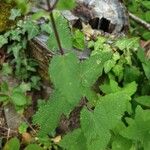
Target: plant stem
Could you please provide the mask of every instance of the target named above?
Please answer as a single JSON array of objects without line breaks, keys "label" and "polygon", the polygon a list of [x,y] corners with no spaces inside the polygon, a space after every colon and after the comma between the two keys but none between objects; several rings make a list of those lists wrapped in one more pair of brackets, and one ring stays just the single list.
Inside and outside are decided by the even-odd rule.
[{"label": "plant stem", "polygon": [[140,18],[129,12],[129,17],[132,19],[136,22],[140,24],[145,28],[150,31],[150,24]]},{"label": "plant stem", "polygon": [[50,16],[52,24],[53,29],[55,34],[56,39],[61,55],[65,54],[64,53],[64,51],[61,45],[60,39],[59,36],[56,25],[52,10],[53,10],[56,5],[58,1],[59,0],[56,0],[56,1],[53,6],[54,7],[51,7],[50,2],[51,1],[47,0],[48,11],[50,12]]},{"label": "plant stem", "polygon": [[55,1],[52,7],[50,7],[51,9],[52,12],[53,10],[56,6],[59,0],[55,0]]}]

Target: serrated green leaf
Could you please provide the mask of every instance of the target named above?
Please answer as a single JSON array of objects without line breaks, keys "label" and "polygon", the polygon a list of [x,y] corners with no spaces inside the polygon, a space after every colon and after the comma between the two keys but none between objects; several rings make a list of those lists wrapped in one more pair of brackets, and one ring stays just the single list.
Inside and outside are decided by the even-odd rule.
[{"label": "serrated green leaf", "polygon": [[143,49],[139,49],[137,52],[137,56],[139,60],[143,63],[147,62],[146,61],[146,59],[145,54]]},{"label": "serrated green leaf", "polygon": [[20,92],[13,92],[11,96],[12,101],[15,105],[19,106],[23,106],[27,104],[27,99],[24,93]]},{"label": "serrated green leaf", "polygon": [[116,137],[119,136],[118,133],[121,133],[119,132],[126,128],[125,124],[123,123],[125,122],[119,122],[113,130],[113,135],[114,133],[113,137],[115,138],[116,135]]},{"label": "serrated green leaf", "polygon": [[114,54],[113,52],[113,60],[116,61],[120,59],[120,55],[119,52],[115,52]]},{"label": "serrated green leaf", "polygon": [[16,30],[11,30],[9,33],[9,38],[12,40],[16,41],[20,41],[21,40],[21,36],[22,32],[20,29],[14,29]]},{"label": "serrated green leaf", "polygon": [[147,30],[143,32],[142,36],[145,40],[149,40],[150,38],[150,31],[147,31]]},{"label": "serrated green leaf", "polygon": [[73,39],[73,46],[78,49],[80,50],[84,50],[85,46],[85,40],[84,33],[79,30],[77,30],[74,32]]},{"label": "serrated green leaf", "polygon": [[144,72],[148,80],[150,80],[150,71],[149,67],[150,63],[150,59],[149,61],[147,57],[146,57],[143,49],[139,49],[137,53],[137,56],[140,61],[141,61]]},{"label": "serrated green leaf", "polygon": [[[104,130],[102,125],[97,119],[95,115],[90,112],[85,109],[83,109],[81,113],[81,127],[84,135],[86,139],[86,143],[87,147],[88,150],[97,150],[97,149],[101,150],[105,149],[105,148],[107,145],[109,141],[111,136],[109,132],[106,132],[105,128]],[[101,126],[99,125],[101,124]]]},{"label": "serrated green leaf", "polygon": [[132,141],[122,137],[123,136],[116,136],[114,140],[113,138],[112,149],[113,150],[130,150],[130,149],[132,145]]},{"label": "serrated green leaf", "polygon": [[129,50],[132,49],[137,50],[139,47],[139,38],[133,37],[135,38],[123,38],[116,41],[115,46],[119,48],[121,50],[125,50],[125,49]]},{"label": "serrated green leaf", "polygon": [[18,17],[21,16],[21,10],[19,9],[11,9],[11,13],[10,11],[11,14],[9,18],[10,20],[14,20]]},{"label": "serrated green leaf", "polygon": [[121,89],[120,87],[119,87],[117,82],[113,80],[109,80],[111,81],[108,83],[104,83],[106,84],[100,85],[100,87],[101,91],[106,94],[114,93],[122,90]]},{"label": "serrated green leaf", "polygon": [[142,63],[143,68],[146,76],[149,81],[150,79],[150,70],[149,65],[150,67],[150,61],[145,62],[147,63]]},{"label": "serrated green leaf", "polygon": [[[97,117],[98,116],[100,115],[98,114],[102,114],[102,118],[100,118],[100,122],[104,122],[101,124],[105,124],[105,126],[107,129],[111,129],[115,127],[119,122],[122,116],[126,110],[127,103],[131,100],[130,96],[125,93],[121,91],[122,92],[118,92],[106,95],[106,96],[99,97],[99,101],[100,100],[94,111]],[[116,107],[117,105],[117,109]]]},{"label": "serrated green leaf", "polygon": [[86,87],[89,87],[95,83],[98,78],[99,77],[103,74],[102,73],[104,67],[104,63],[110,59],[111,59],[112,55],[111,53],[105,52],[101,52],[100,54],[96,54],[92,56],[88,59],[82,62],[84,63],[81,63],[81,69],[80,69],[82,73],[81,72],[81,77],[82,85]]},{"label": "serrated green leaf", "polygon": [[100,85],[100,87],[99,87],[102,92],[106,94],[108,94],[112,93],[112,89],[110,85],[107,83]]},{"label": "serrated green leaf", "polygon": [[121,79],[122,79],[123,75],[124,67],[123,68],[122,64],[117,64],[113,67],[112,71],[114,72],[115,76],[116,76]]},{"label": "serrated green leaf", "polygon": [[150,96],[146,95],[145,96],[141,96],[134,99],[138,102],[138,103],[148,107],[150,107]]},{"label": "serrated green leaf", "polygon": [[18,129],[20,134],[22,134],[26,132],[28,127],[28,125],[24,122],[22,123],[21,123]]},{"label": "serrated green leaf", "polygon": [[31,87],[36,89],[39,90],[40,89],[41,81],[40,83],[41,78],[38,76],[32,76],[31,79]]},{"label": "serrated green leaf", "polygon": [[68,150],[87,150],[85,137],[84,136],[81,130],[82,129],[77,129],[73,131],[74,132],[69,133],[65,136],[64,137],[62,140],[63,141],[60,141],[59,145],[65,149]]},{"label": "serrated green leaf", "polygon": [[[44,17],[45,19],[49,19],[50,17],[49,18],[49,13],[47,11],[43,10],[40,10],[36,12],[32,15],[32,20],[37,20]],[[44,25],[44,24],[43,23],[43,25]]]},{"label": "serrated green leaf", "polygon": [[137,89],[137,85],[136,82],[133,81],[133,82],[126,84],[122,89],[123,92],[130,96],[131,96],[135,93]]},{"label": "serrated green leaf", "polygon": [[144,7],[148,9],[150,9],[150,1],[146,0],[148,1],[145,0],[141,2]]},{"label": "serrated green leaf", "polygon": [[103,97],[100,97],[100,101],[96,107],[93,113],[88,111],[87,109],[83,109],[81,113],[81,119],[80,117],[81,123],[81,127],[85,137],[86,137],[88,150],[95,150],[99,149],[101,150],[105,149],[110,140],[111,135],[109,130],[113,129],[119,122],[120,121],[123,114],[126,110],[126,106],[128,102],[131,99],[127,95],[121,92],[117,92],[119,93],[110,94]]},{"label": "serrated green leaf", "polygon": [[108,60],[104,65],[104,70],[106,74],[115,66],[116,62],[117,61],[112,60]]},{"label": "serrated green leaf", "polygon": [[9,41],[8,40],[5,36],[1,35],[0,36],[0,48],[5,44]]},{"label": "serrated green leaf", "polygon": [[[39,134],[42,135],[46,135],[48,131],[49,132],[53,131],[57,126],[61,115],[64,114],[68,115],[73,108],[78,104],[82,96],[82,88],[80,78],[80,72],[79,61],[75,54],[69,53],[71,54],[66,54],[62,56],[54,56],[52,60],[49,69],[50,76],[56,90],[55,91],[55,98],[45,105],[41,106],[36,114],[34,118],[34,123],[38,124],[42,127]],[[48,122],[44,125],[43,125],[45,121]]]},{"label": "serrated green leaf", "polygon": [[130,96],[131,96],[136,92],[137,88],[137,84],[134,82],[129,83],[124,86],[123,88],[119,87],[118,83],[116,81],[112,80],[111,79],[109,83],[106,83],[100,86],[101,91],[106,94],[115,93],[120,91],[121,93],[121,91],[125,93]]},{"label": "serrated green leaf", "polygon": [[7,63],[3,63],[2,68],[2,74],[7,76],[8,75],[12,73],[12,67]]},{"label": "serrated green leaf", "polygon": [[14,44],[8,49],[8,53],[13,52],[14,58],[15,56],[16,62],[20,63],[19,62],[20,60],[19,57],[19,53],[22,48],[22,45],[21,47],[20,43],[16,44]]},{"label": "serrated green leaf", "polygon": [[124,70],[124,81],[125,83],[129,83],[133,81],[134,81],[138,82],[140,78],[141,73],[139,68],[138,68],[134,66],[126,66]]},{"label": "serrated green leaf", "polygon": [[94,50],[97,51],[103,50],[104,46],[104,42],[105,43],[107,39],[104,37],[98,37],[97,41],[94,43]]},{"label": "serrated green leaf", "polygon": [[135,117],[136,118],[128,120],[128,122],[129,126],[124,130],[120,132],[121,135],[126,138],[133,140],[137,142],[141,142],[141,144],[146,143],[149,141],[150,141],[150,111],[148,110],[144,110],[139,106],[136,108],[136,112]]},{"label": "serrated green leaf", "polygon": [[50,65],[49,70],[51,80],[53,83],[56,89],[60,89],[58,90],[62,93],[61,94],[65,96],[68,103],[75,105],[77,104],[82,96],[80,82],[79,77],[80,79],[79,71],[80,67],[79,66],[79,61],[77,57],[72,53],[68,53],[70,54],[66,54],[63,56],[57,56],[53,57],[53,58]]},{"label": "serrated green leaf", "polygon": [[41,28],[42,32],[47,32],[45,33],[51,34],[53,31],[51,27],[50,23],[46,24],[41,25]]},{"label": "serrated green leaf", "polygon": [[98,37],[97,41],[92,43],[92,42],[88,44],[91,44],[92,47],[94,47],[94,52],[93,50],[91,55],[100,54],[98,53],[104,52],[108,52],[112,53],[112,51],[111,46],[107,43],[107,39],[108,38],[104,37],[100,36],[102,37]]},{"label": "serrated green leaf", "polygon": [[[120,91],[121,91],[121,89],[116,81],[112,80],[110,80],[110,84],[112,92],[113,93]],[[109,94],[108,92],[107,94]]]},{"label": "serrated green leaf", "polygon": [[82,88],[83,96],[84,97],[86,97],[89,101],[91,104],[95,106],[96,102],[97,104],[98,98],[98,94],[90,87],[82,87],[83,89]]},{"label": "serrated green leaf", "polygon": [[149,95],[150,83],[150,82],[147,82],[147,81],[143,83],[143,86],[141,90],[141,95]]},{"label": "serrated green leaf", "polygon": [[[54,131],[58,124],[61,115],[63,114],[68,115],[73,108],[78,104],[82,97],[88,97],[89,101],[96,100],[96,95],[91,89],[92,85],[95,83],[98,78],[102,73],[103,66],[104,62],[108,60],[111,56],[107,53],[106,53],[99,55],[94,55],[84,62],[80,62],[75,54],[71,53],[69,53],[62,56],[54,56],[52,60],[51,61],[49,68],[49,72],[52,83],[53,82],[55,90],[54,91],[55,98],[52,98],[47,104],[43,105],[40,106],[38,111],[34,117],[34,123],[40,125],[41,127],[39,134],[42,136],[47,135],[48,132]],[[86,84],[84,84],[86,79]],[[46,124],[43,122],[47,122]]]},{"label": "serrated green leaf", "polygon": [[19,87],[19,91],[23,92],[24,93],[31,90],[31,85],[32,84],[23,82],[19,85],[18,89]]},{"label": "serrated green leaf", "polygon": [[80,67],[81,67],[80,70],[80,77],[82,89],[83,96],[88,98],[88,100],[94,104],[97,100],[97,96],[95,92],[91,88],[94,83],[96,83],[96,82],[98,79],[102,74],[103,69],[104,65],[105,62],[110,59],[112,55],[110,54],[112,53],[102,52],[100,53],[102,54],[96,54],[92,56],[88,59],[83,62],[81,62]]},{"label": "serrated green leaf", "polygon": [[71,112],[70,111],[75,107],[72,105],[70,105],[64,96],[59,93],[59,91],[55,91],[55,93],[53,94],[48,102],[41,105],[36,113],[33,117],[33,122],[34,124],[38,124],[41,128],[38,134],[39,134],[40,137],[46,137],[48,134],[49,133],[54,131],[57,126],[59,121],[62,114],[67,115]]},{"label": "serrated green leaf", "polygon": [[23,28],[26,32],[27,30],[28,36],[28,40],[30,40],[36,36],[37,34],[38,36],[39,30],[38,24],[37,26],[34,22],[33,22],[29,20],[27,21],[23,24]]}]

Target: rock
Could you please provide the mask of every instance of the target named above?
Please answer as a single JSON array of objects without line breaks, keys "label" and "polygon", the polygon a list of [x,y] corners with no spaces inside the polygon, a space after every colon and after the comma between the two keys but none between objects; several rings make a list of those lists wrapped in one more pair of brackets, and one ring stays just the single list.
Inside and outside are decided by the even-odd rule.
[{"label": "rock", "polygon": [[[75,27],[80,29],[84,32],[84,24],[88,26],[89,25],[93,34],[91,35],[90,33],[89,37],[97,37],[97,35],[106,35],[110,36],[113,35],[118,37],[123,36],[126,31],[127,28],[128,30],[128,14],[126,13],[126,9],[122,2],[119,0],[76,0],[77,4],[77,5],[73,10],[61,11],[62,15],[67,19],[71,27]],[[48,66],[53,54],[50,50],[49,51],[46,44],[45,44],[49,36],[45,35],[41,35],[32,40],[29,43],[29,50],[30,56],[37,60],[39,67],[38,71],[41,77],[47,81],[49,80],[48,71]],[[85,51],[81,52],[76,50],[74,51],[78,54],[77,55],[81,60],[86,59],[89,55],[91,51],[86,46]],[[38,11],[39,8],[43,8],[47,9],[47,5],[46,1],[42,0],[41,0],[37,2],[36,3],[32,11],[34,12]],[[56,0],[50,0],[51,5],[53,5],[55,1]],[[85,33],[84,33],[86,37],[88,37]]]},{"label": "rock", "polygon": [[11,130],[9,131],[13,130],[17,130],[19,126],[23,121],[20,114],[18,114],[12,104],[7,104],[9,105],[4,106],[4,111],[7,125],[7,127]]},{"label": "rock", "polygon": [[89,23],[93,29],[102,30],[105,32],[117,34],[116,33],[126,32],[127,29],[128,31],[128,15],[125,7],[121,1],[117,0],[76,0],[77,4],[76,8],[72,11],[63,11],[62,14],[70,21],[75,23],[72,25],[76,25],[76,20],[77,22],[79,18],[81,21]]},{"label": "rock", "polygon": [[[16,131],[18,128],[21,122],[23,122],[23,121],[20,114],[17,113],[14,106],[10,103],[4,106],[4,111],[5,119],[7,126],[8,129],[10,129],[10,133],[11,135],[11,131]],[[12,88],[18,85],[19,81],[15,78],[11,76],[4,76],[0,74],[0,83],[4,82],[4,81],[8,83],[10,88]]]},{"label": "rock", "polygon": [[[127,32],[128,31],[129,21],[128,14],[126,9],[122,1],[120,0],[76,0],[77,5],[74,9],[70,11],[71,10],[62,11],[62,13],[67,20],[74,26],[80,28],[81,28],[83,22],[89,23],[92,27],[94,29],[102,30],[105,32],[116,34],[123,32]],[[47,8],[47,4],[42,0],[41,0],[42,4],[41,2],[42,7]],[[50,0],[51,4],[52,6],[56,0]]]}]

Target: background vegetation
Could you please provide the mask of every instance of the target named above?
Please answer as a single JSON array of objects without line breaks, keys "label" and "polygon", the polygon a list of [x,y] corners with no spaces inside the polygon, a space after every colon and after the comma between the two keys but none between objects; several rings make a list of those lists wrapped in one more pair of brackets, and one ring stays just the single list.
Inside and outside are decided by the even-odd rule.
[{"label": "background vegetation", "polygon": [[[30,10],[34,3],[27,0],[7,0],[0,3],[0,7],[6,7],[2,14],[0,8],[0,102],[1,108],[5,111],[8,105],[13,106],[21,119],[21,122],[14,133],[10,134],[9,127],[0,125],[1,133],[5,134],[0,136],[1,148],[5,150],[17,150],[21,149],[30,150],[41,150],[45,149],[64,150],[102,150],[106,149],[119,150],[150,150],[150,62],[148,53],[149,48],[150,31],[142,25],[131,19],[130,22],[130,33],[126,36],[120,38],[100,35],[93,39],[91,38],[85,42],[86,35],[83,31],[78,29],[71,29],[66,19],[61,15],[60,10],[72,9],[75,5],[75,0],[61,0],[51,7],[47,1],[48,10],[41,9],[35,13],[30,14]],[[51,54],[50,61],[47,67],[43,69],[48,72],[48,80],[46,84],[40,74],[38,61],[30,56],[31,50],[29,43],[38,35],[45,33],[48,35],[47,44]],[[130,0],[123,2],[126,4],[128,11],[142,19],[149,25],[150,19],[150,1],[142,0]],[[91,51],[91,55],[84,60],[80,60],[73,49],[75,48],[82,52],[86,46]],[[47,23],[41,24],[37,22],[43,17]],[[4,119],[4,113],[0,118]]]}]

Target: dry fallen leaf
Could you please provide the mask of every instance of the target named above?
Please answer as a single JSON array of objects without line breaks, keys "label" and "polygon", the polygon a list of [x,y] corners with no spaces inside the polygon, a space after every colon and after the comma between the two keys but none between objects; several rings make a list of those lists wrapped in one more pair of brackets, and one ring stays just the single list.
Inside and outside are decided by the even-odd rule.
[{"label": "dry fallen leaf", "polygon": [[27,144],[31,142],[32,140],[32,136],[27,132],[26,132],[22,134],[22,143]]},{"label": "dry fallen leaf", "polygon": [[82,23],[83,30],[82,28],[83,33],[86,35],[87,40],[91,40],[89,39],[94,35],[94,31],[89,24],[85,25],[87,24]]},{"label": "dry fallen leaf", "polygon": [[54,138],[52,138],[52,141],[55,143],[59,143],[61,140],[61,136],[59,135]]},{"label": "dry fallen leaf", "polygon": [[141,40],[141,47],[145,49],[145,52],[147,57],[150,58],[150,40],[146,41]]}]

